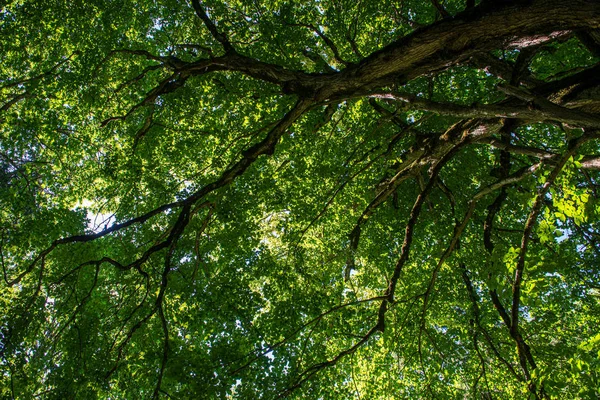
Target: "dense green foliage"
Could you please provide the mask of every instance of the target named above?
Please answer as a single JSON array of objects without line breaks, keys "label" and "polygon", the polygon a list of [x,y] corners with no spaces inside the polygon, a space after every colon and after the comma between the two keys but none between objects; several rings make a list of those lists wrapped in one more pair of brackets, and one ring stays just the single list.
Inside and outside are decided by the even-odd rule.
[{"label": "dense green foliage", "polygon": [[20,399],[257,398],[359,399],[424,398],[600,398],[600,4],[595,0],[478,2],[458,0],[304,1],[30,1],[11,1],[0,10],[0,264],[0,397]]}]

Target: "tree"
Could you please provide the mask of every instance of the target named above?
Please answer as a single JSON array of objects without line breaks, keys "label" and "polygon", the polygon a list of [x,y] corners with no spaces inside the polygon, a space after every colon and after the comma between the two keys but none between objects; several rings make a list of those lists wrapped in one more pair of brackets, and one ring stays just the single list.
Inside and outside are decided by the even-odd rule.
[{"label": "tree", "polygon": [[332,398],[598,398],[600,383],[599,171],[600,167],[600,4],[596,0],[466,1],[459,0],[333,1],[123,1],[115,2],[10,1],[0,12],[2,59],[0,67],[0,257],[3,271],[0,330],[1,390],[5,398]]}]

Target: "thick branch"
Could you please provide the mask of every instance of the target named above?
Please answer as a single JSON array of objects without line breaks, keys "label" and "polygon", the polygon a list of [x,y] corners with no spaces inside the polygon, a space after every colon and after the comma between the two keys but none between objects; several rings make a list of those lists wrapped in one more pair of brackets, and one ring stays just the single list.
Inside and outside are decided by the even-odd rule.
[{"label": "thick branch", "polygon": [[[505,105],[474,105],[469,107],[445,103],[439,103],[406,94],[383,93],[370,95],[373,97],[398,101],[405,103],[405,109],[421,110],[434,112],[440,115],[445,115],[460,118],[480,118],[484,119],[495,118],[507,118],[538,122],[545,121],[553,121],[578,126],[600,128],[600,118],[595,115],[575,110],[571,110],[533,96],[523,94],[521,97],[528,102],[534,101],[541,106],[534,108],[524,105],[519,106]],[[516,93],[512,89],[511,94]]]},{"label": "thick branch", "polygon": [[[465,60],[478,51],[495,49],[521,37],[520,46],[525,47],[532,44],[536,44],[546,36],[560,30],[598,27],[600,19],[600,5],[594,0],[575,0],[567,3],[560,0],[535,0],[528,2],[505,2],[493,4],[460,14],[451,19],[441,21],[426,28],[420,29],[372,54],[354,67],[348,68],[332,79],[331,86],[335,85],[338,90],[344,85],[350,92],[354,88],[386,80],[388,82],[400,79],[405,81],[443,69],[460,60]],[[331,90],[323,90],[321,95],[326,98],[331,97]],[[538,35],[530,41],[523,39],[530,35]]]},{"label": "thick branch", "polygon": [[202,5],[201,5],[199,0],[192,0],[192,5],[197,15],[203,22],[212,35],[217,41],[221,43],[227,54],[235,51],[228,38],[222,33],[218,30],[216,26],[208,16]]},{"label": "thick branch", "polygon": [[[557,29],[562,29],[562,33],[569,29],[594,28],[600,19],[600,6],[593,0],[573,0],[569,5],[557,0],[537,0],[532,2],[513,4],[505,3],[501,6],[480,8],[467,12],[416,31],[365,58],[358,64],[348,66],[344,71],[321,74],[310,74],[259,61],[230,51],[221,57],[180,64],[176,71],[192,75],[203,74],[210,71],[222,70],[237,71],[255,78],[281,85],[285,93],[311,97],[318,102],[346,98],[360,91],[404,81],[445,69],[476,54],[498,48],[516,38],[520,39],[522,47],[539,44],[541,40],[552,40]],[[227,40],[211,22],[207,25],[213,35],[226,47]],[[207,17],[198,0],[194,0],[195,9],[204,22]],[[528,39],[531,34],[537,37]]]}]

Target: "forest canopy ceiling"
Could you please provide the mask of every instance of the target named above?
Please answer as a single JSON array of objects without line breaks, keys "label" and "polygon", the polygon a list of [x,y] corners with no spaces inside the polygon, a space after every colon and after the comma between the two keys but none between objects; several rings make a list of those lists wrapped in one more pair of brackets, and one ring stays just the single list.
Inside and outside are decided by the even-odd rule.
[{"label": "forest canopy ceiling", "polygon": [[402,398],[598,398],[600,394],[600,225],[600,4],[597,0],[465,1],[460,0],[184,1],[11,1],[0,10],[0,260],[2,267],[0,314],[0,391],[2,398],[166,398],[181,399],[242,398],[379,399]]}]

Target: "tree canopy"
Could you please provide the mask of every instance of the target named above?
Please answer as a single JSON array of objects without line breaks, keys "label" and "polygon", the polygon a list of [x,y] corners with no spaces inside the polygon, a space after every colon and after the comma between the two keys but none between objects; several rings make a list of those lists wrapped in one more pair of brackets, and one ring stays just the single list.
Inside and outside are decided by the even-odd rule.
[{"label": "tree canopy", "polygon": [[10,1],[0,10],[0,358],[0,391],[2,398],[93,399],[309,398],[314,399],[466,398],[599,398],[600,390],[600,3],[596,0],[475,1],[471,0],[156,1],[18,1]]}]

